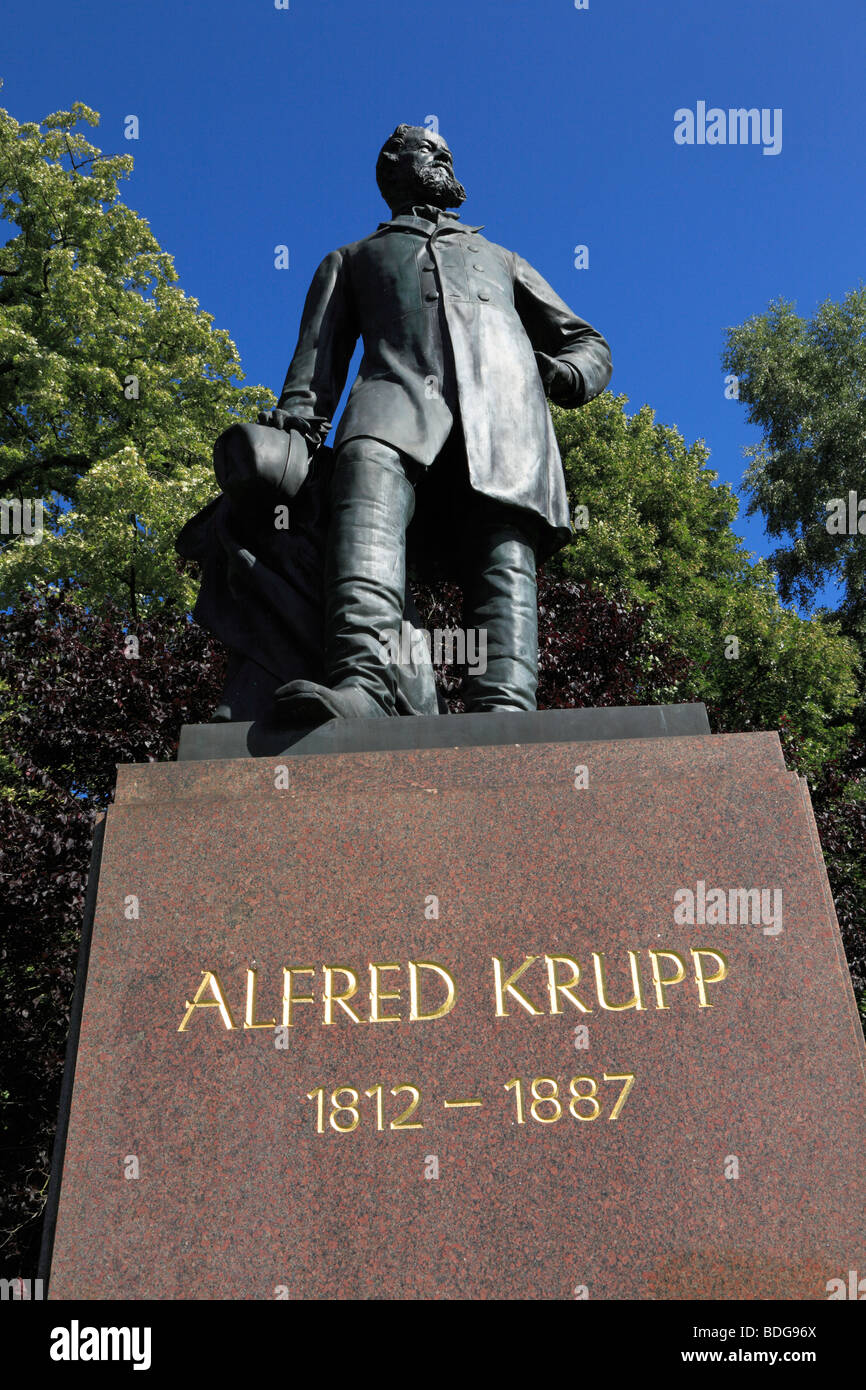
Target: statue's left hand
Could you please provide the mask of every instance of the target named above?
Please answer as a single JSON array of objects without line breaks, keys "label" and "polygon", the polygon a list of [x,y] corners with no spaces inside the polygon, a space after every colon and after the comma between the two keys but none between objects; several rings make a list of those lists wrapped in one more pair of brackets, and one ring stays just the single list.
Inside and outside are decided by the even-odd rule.
[{"label": "statue's left hand", "polygon": [[549,396],[558,389],[562,390],[567,389],[572,385],[573,380],[569,368],[552,357],[536,350],[535,357],[545,390],[545,394]]}]

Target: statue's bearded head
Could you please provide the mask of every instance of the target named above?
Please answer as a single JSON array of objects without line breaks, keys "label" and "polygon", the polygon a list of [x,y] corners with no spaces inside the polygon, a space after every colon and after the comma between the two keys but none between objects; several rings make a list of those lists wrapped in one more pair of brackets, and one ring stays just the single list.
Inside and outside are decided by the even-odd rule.
[{"label": "statue's bearded head", "polygon": [[445,140],[437,133],[425,128],[400,124],[380,151],[376,167],[377,184],[393,216],[417,203],[429,204],[441,209],[458,208],[466,198],[465,188],[454,177],[451,152]]}]

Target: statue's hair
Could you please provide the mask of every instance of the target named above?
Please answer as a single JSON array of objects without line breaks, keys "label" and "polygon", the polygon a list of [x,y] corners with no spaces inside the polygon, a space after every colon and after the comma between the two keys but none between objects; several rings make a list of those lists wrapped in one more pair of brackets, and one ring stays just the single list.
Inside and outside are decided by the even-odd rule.
[{"label": "statue's hair", "polygon": [[376,181],[385,202],[391,207],[391,195],[396,189],[394,174],[400,152],[405,144],[406,137],[409,132],[417,130],[426,134],[426,128],[413,126],[405,123],[400,123],[380,150],[376,166]]}]

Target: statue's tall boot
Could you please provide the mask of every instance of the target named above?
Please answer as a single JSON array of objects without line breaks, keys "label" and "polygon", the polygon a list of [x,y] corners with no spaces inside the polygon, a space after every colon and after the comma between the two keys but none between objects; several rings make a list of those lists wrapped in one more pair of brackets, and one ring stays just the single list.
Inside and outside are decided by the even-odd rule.
[{"label": "statue's tall boot", "polygon": [[464,687],[465,712],[504,711],[528,711],[536,709],[538,646],[537,586],[535,549],[528,537],[515,526],[491,521],[485,525],[485,534],[474,541],[482,540],[484,561],[481,572],[468,575],[464,582],[464,626],[486,632],[486,671],[468,671]]},{"label": "statue's tall boot", "polygon": [[315,723],[336,717],[396,716],[397,670],[388,658],[390,634],[401,635],[406,581],[406,530],[415,509],[414,490],[396,450],[374,439],[349,440],[337,453],[331,487],[331,516],[328,536],[325,584],[325,646],[329,685],[294,680],[276,693],[278,715],[291,721]]}]

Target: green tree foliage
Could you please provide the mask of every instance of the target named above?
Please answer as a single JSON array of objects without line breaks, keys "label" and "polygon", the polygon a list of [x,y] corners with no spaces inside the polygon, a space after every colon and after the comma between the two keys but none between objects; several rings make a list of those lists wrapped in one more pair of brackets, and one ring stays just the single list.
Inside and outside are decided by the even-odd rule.
[{"label": "green tree foliage", "polygon": [[772,302],[766,311],[729,330],[722,363],[739,378],[739,397],[748,407],[748,419],[764,431],[761,443],[745,451],[751,461],[744,480],[751,495],[749,512],[761,511],[770,536],[784,540],[772,557],[783,599],[795,598],[805,605],[813,601],[816,591],[832,580],[842,584],[845,595],[837,616],[866,650],[866,533],[838,534],[828,530],[828,504],[853,492],[866,502],[866,288],[862,284],[839,303],[827,299],[809,322],[795,313],[794,305],[780,299]]},{"label": "green tree foliage", "polygon": [[132,171],[132,156],[103,156],[78,127],[96,125],[99,117],[82,103],[37,123],[20,124],[0,109],[0,217],[18,231],[0,250],[0,499],[43,499],[46,532],[40,545],[12,535],[0,536],[0,603],[34,580],[77,581],[88,600],[110,597],[133,609],[150,603],[189,606],[195,594],[190,578],[178,576],[171,544],[182,523],[217,490],[209,460],[214,438],[236,419],[249,420],[275,403],[271,391],[244,386],[236,344],[178,285],[171,257],[161,250],[146,221],[120,200],[118,182]]},{"label": "green tree foliage", "polygon": [[658,424],[649,406],[628,417],[625,397],[605,393],[580,411],[553,411],[576,528],[575,540],[549,564],[552,572],[613,594],[623,590],[641,603],[651,603],[656,630],[695,663],[691,684],[679,696],[704,699],[714,712],[716,729],[788,728],[803,745],[803,757],[815,764],[841,750],[850,731],[849,718],[857,700],[857,653],[835,624],[816,617],[807,621],[781,605],[771,570],[764,562],[754,563],[731,527],[739,508],[735,496],[706,465],[710,453],[701,440],[688,447],[676,428]]}]

